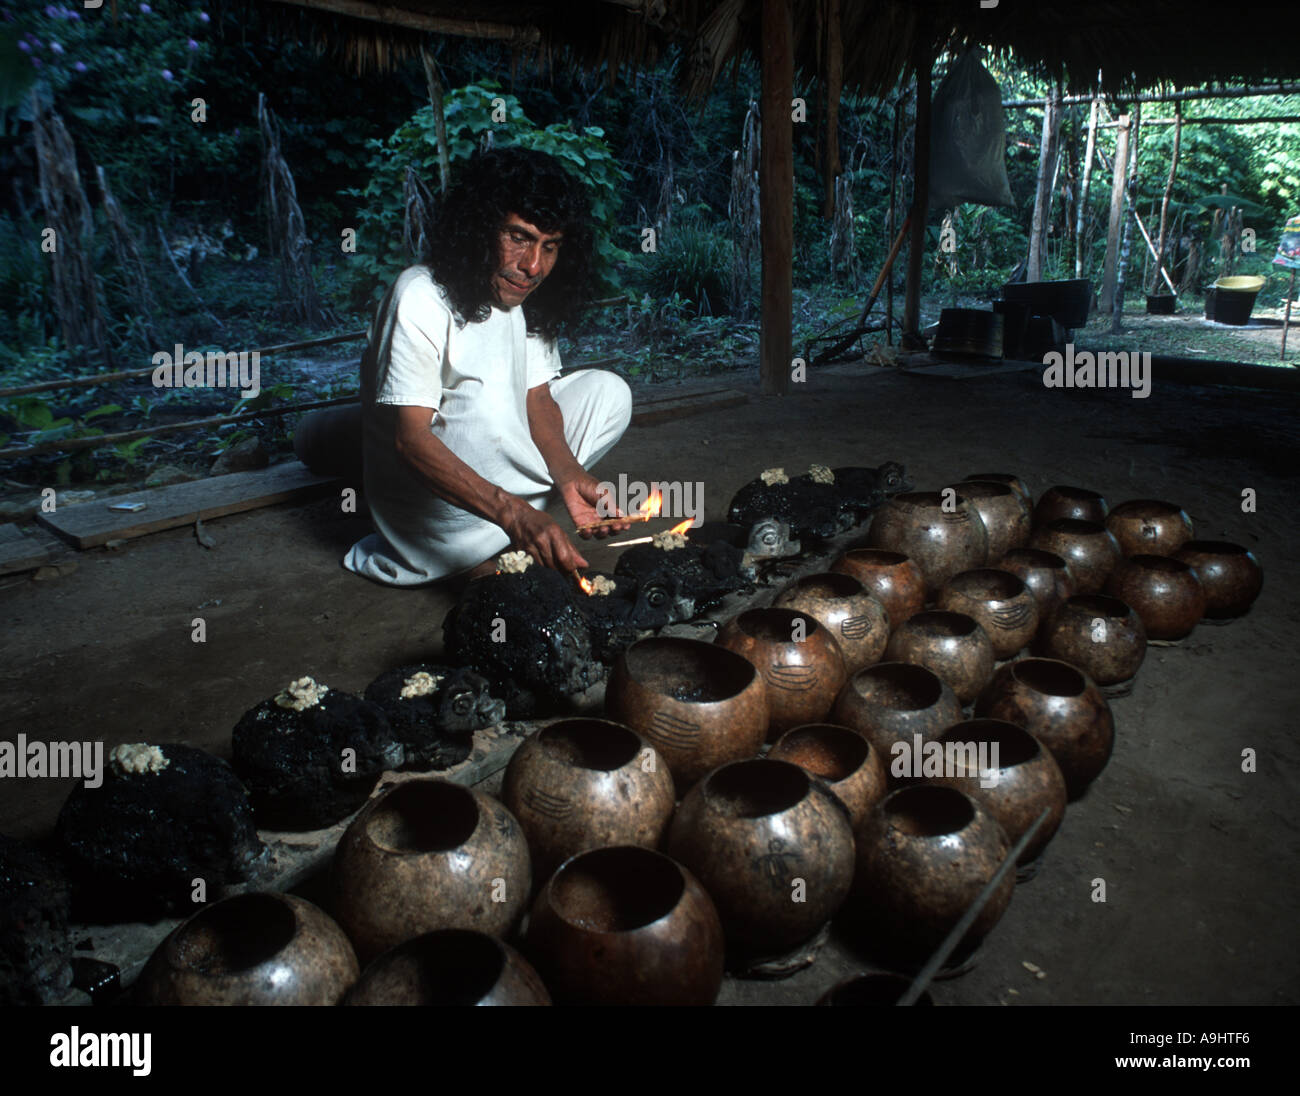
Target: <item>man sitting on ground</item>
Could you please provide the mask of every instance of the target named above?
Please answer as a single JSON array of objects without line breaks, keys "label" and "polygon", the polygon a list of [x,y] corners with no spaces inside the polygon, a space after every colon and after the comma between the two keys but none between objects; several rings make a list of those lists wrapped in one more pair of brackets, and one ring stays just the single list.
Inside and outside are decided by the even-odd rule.
[{"label": "man sitting on ground", "polygon": [[[613,448],[630,422],[631,398],[627,383],[612,373],[585,369],[562,377],[555,336],[586,302],[591,284],[593,243],[586,189],[552,158],[535,150],[503,149],[477,154],[463,169],[457,184],[441,202],[423,264],[404,270],[378,307],[362,366],[365,492],[376,530],[353,546],[343,562],[349,570],[387,585],[417,585],[462,572],[480,573],[507,546],[526,551],[540,564],[566,571],[588,566],[566,533],[543,509],[558,493],[575,525],[597,521],[598,481],[587,470]],[[628,527],[617,523],[596,532],[602,536]]]}]

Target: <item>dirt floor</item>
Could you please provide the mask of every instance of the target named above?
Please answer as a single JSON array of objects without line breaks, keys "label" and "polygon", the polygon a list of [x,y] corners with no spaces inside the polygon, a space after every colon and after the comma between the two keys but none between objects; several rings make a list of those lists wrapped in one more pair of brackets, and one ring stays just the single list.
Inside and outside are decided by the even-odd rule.
[{"label": "dirt floor", "polygon": [[[708,519],[721,518],[734,490],[764,467],[904,462],[917,488],[934,489],[981,470],[1017,472],[1036,493],[1057,482],[1091,487],[1115,503],[1134,497],[1166,498],[1187,508],[1201,537],[1238,541],[1255,550],[1266,571],[1264,594],[1249,616],[1227,627],[1200,627],[1178,647],[1151,648],[1132,695],[1113,702],[1118,732],[1113,759],[1086,796],[1072,805],[1036,879],[1022,885],[972,973],[934,987],[938,1003],[1223,1004],[1300,1002],[1297,776],[1295,633],[1300,612],[1294,545],[1300,540],[1296,463],[1300,448],[1300,396],[1236,389],[1190,387],[1157,379],[1149,400],[1133,399],[1127,391],[1048,390],[1034,372],[954,381],[846,365],[815,372],[786,399],[754,397],[743,406],[632,430],[598,471],[606,478],[703,481]],[[203,548],[188,528],[145,537],[118,550],[81,552],[76,571],[48,582],[14,577],[0,587],[0,673],[6,738],[21,730],[31,738],[188,742],[228,757],[230,731],[244,710],[308,673],[339,689],[360,690],[382,670],[439,653],[441,621],[452,600],[446,589],[388,590],[344,572],[339,557],[369,526],[330,499],[251,512],[205,523],[216,547]],[[69,781],[7,781],[0,803],[0,831],[36,838],[51,826]],[[853,965],[833,948],[812,969],[784,983],[727,983],[724,1003],[809,1003]],[[592,549],[591,565],[612,568],[616,550]],[[1240,755],[1247,746],[1257,751],[1258,772],[1243,773]],[[194,618],[206,619],[207,643],[190,641]],[[1258,512],[1241,511],[1244,488],[1257,492]],[[1098,878],[1106,881],[1106,903],[1090,899]]]}]

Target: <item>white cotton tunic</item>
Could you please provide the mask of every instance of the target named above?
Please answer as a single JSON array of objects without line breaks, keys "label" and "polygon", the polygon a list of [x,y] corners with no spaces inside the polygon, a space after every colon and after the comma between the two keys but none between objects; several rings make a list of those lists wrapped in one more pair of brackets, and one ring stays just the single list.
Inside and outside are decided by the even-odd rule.
[{"label": "white cotton tunic", "polygon": [[377,532],[354,545],[343,562],[349,570],[389,585],[419,585],[471,567],[505,548],[509,539],[501,528],[434,495],[395,451],[396,406],[416,406],[434,409],[430,431],[481,477],[541,508],[552,485],[544,459],[530,436],[526,400],[528,390],[560,376],[560,358],[554,344],[527,334],[522,308],[493,308],[486,322],[458,325],[447,297],[426,266],[414,266],[403,272],[383,300],[372,323],[361,375],[364,428],[364,489]]}]

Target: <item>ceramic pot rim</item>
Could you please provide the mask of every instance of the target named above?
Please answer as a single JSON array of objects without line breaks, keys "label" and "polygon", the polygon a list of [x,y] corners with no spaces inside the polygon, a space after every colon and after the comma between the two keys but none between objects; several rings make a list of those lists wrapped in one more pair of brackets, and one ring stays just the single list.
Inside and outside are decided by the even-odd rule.
[{"label": "ceramic pot rim", "polygon": [[[558,866],[545,885],[544,899],[548,907],[561,922],[574,931],[595,936],[623,937],[648,930],[671,916],[680,907],[690,888],[686,871],[676,860],[656,850],[634,845],[616,845],[581,851],[569,857]],[[624,928],[598,928],[575,922],[556,899],[556,885],[566,873],[573,872],[578,861],[587,860],[599,865],[601,861],[611,861],[616,857],[620,860],[643,860],[638,871],[629,873],[635,879],[644,882],[652,871],[658,873],[660,881],[667,883],[671,872],[674,876],[671,886],[671,900],[663,911],[639,924]],[[666,896],[651,908],[659,907],[667,900]]]},{"label": "ceramic pot rim", "polygon": [[[852,675],[849,682],[855,694],[865,702],[877,704],[892,711],[912,712],[925,711],[941,703],[944,693],[944,682],[938,675],[924,666],[898,661],[885,661],[865,668]],[[880,691],[864,692],[859,683],[865,680],[873,680],[888,688],[904,690],[923,703],[904,706],[882,697]],[[918,696],[923,689],[925,696]]]},{"label": "ceramic pot rim", "polygon": [[[961,572],[949,579],[946,587],[969,598],[991,604],[999,602],[1006,602],[1023,597],[1029,590],[1023,579],[1009,571],[991,567],[982,567]],[[989,586],[996,586],[1008,588],[990,591]]]},{"label": "ceramic pot rim", "polygon": [[[302,929],[302,916],[289,895],[266,891],[254,891],[225,898],[195,913],[176,929],[167,941],[167,956],[171,965],[184,974],[216,983],[233,981],[274,960],[297,939]],[[250,949],[248,961],[216,969],[200,964],[203,958],[222,960],[220,944],[223,940],[237,944],[259,943],[257,950]],[[268,940],[249,941],[249,932],[274,933]]]},{"label": "ceramic pot rim", "polygon": [[[1082,671],[1068,663],[1058,659],[1031,657],[1010,664],[1010,672],[1016,681],[1033,692],[1046,696],[1071,698],[1083,696],[1088,690],[1088,680]],[[1067,679],[1071,686],[1070,691],[1062,692],[1055,688],[1041,688],[1030,679],[1042,675],[1050,675],[1056,678]],[[1060,688],[1067,687],[1061,681]],[[1078,687],[1073,689],[1077,679]]]},{"label": "ceramic pot rim", "polygon": [[[593,772],[611,773],[626,767],[636,761],[647,744],[635,731],[619,722],[596,717],[562,717],[536,732],[536,748],[550,761],[568,768],[575,768]],[[561,740],[568,743],[581,754],[578,758],[565,757],[557,747]],[[600,757],[600,753],[608,753],[607,757]]]},{"label": "ceramic pot rim", "polygon": [[[673,636],[652,636],[637,641],[619,656],[628,680],[639,689],[653,696],[660,696],[675,703],[691,705],[725,704],[735,700],[761,680],[761,673],[748,659],[724,647],[692,638]],[[644,680],[646,668],[637,664],[659,650],[680,652],[682,658],[693,662],[701,677],[715,682],[719,675],[717,670],[731,678],[725,690],[718,690],[721,694],[693,700],[683,699],[661,691]],[[738,681],[743,682],[739,687],[731,687]]]},{"label": "ceramic pot rim", "polygon": [[[939,744],[999,742],[998,772],[1006,772],[1018,766],[1033,763],[1044,755],[1044,746],[1025,726],[1007,720],[978,717],[953,725],[935,739]],[[981,775],[980,769],[967,770],[953,754],[961,771],[953,774],[962,778],[975,778]]]},{"label": "ceramic pot rim", "polygon": [[780,593],[785,594],[798,594],[820,601],[837,601],[869,594],[862,582],[853,575],[842,572],[825,571],[804,576],[789,583]]},{"label": "ceramic pot rim", "polygon": [[810,794],[815,784],[805,770],[791,762],[765,757],[751,758],[728,762],[716,768],[701,781],[700,790],[705,799],[716,806],[721,803],[743,804],[746,797],[750,797],[750,805],[740,810],[720,810],[729,817],[747,819],[767,818],[795,808]]},{"label": "ceramic pot rim", "polygon": [[1111,510],[1109,517],[1114,518],[1140,517],[1144,516],[1140,511],[1155,508],[1156,512],[1155,516],[1173,517],[1186,516],[1183,508],[1177,504],[1162,500],[1146,498],[1128,500],[1119,504]]},{"label": "ceramic pot rim", "polygon": [[1210,556],[1247,557],[1254,557],[1253,550],[1236,543],[1224,541],[1192,539],[1186,542],[1178,549],[1179,553],[1192,553]]},{"label": "ceramic pot rim", "polygon": [[1052,571],[1068,571],[1069,567],[1068,561],[1057,553],[1047,549],[1022,546],[1009,549],[1000,562],[1004,563],[1014,556],[1016,561],[1021,561],[1036,569],[1044,569]]},{"label": "ceramic pot rim", "polygon": [[881,548],[860,547],[845,550],[840,558],[847,561],[858,560],[875,562],[883,566],[894,567],[913,562],[909,555],[890,549]]},{"label": "ceramic pot rim", "polygon": [[[890,830],[911,838],[934,841],[960,833],[969,827],[978,817],[978,807],[970,797],[958,789],[945,785],[923,783],[910,785],[891,792],[880,803],[878,808],[885,816]],[[923,811],[935,812],[940,816],[937,823],[918,829],[905,829],[896,824],[897,817],[906,811],[911,813],[910,818]]]},{"label": "ceramic pot rim", "polygon": [[[815,633],[825,631],[820,622],[808,613],[798,609],[774,606],[744,609],[731,620],[742,634],[751,639],[766,643],[783,644],[793,642],[791,625],[801,618],[805,626],[805,638],[811,638]],[[777,625],[778,620],[784,622],[784,627]]]},{"label": "ceramic pot rim", "polygon": [[[386,855],[402,857],[418,857],[450,854],[461,848],[472,839],[482,822],[482,811],[478,798],[471,789],[443,778],[411,780],[396,784],[370,802],[363,824],[362,833],[367,841]],[[414,827],[414,835],[406,847],[396,844],[378,832],[378,828],[391,814],[400,814],[408,821],[407,833]]]},{"label": "ceramic pot rim", "polygon": [[[423,976],[453,973],[462,980],[470,973],[486,981],[475,1000],[485,998],[499,982],[509,963],[509,956],[503,941],[482,931],[460,928],[447,928],[427,932],[398,944],[378,956],[369,963],[358,981],[359,985],[376,972],[398,960],[409,957]],[[491,961],[485,965],[490,955]]]},{"label": "ceramic pot rim", "polygon": [[788,761],[787,757],[771,758],[772,751],[782,747],[791,748],[791,744],[809,740],[826,746],[837,763],[843,761],[848,767],[843,771],[833,775],[827,775],[808,768],[832,786],[856,774],[868,763],[872,755],[873,747],[868,739],[851,728],[838,724],[821,722],[805,724],[790,729],[780,736],[769,752],[768,759]]}]

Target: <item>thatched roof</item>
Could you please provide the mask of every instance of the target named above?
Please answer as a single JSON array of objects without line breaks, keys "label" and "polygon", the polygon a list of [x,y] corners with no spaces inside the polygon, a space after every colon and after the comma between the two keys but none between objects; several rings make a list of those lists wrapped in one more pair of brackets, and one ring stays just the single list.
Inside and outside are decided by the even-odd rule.
[{"label": "thatched roof", "polygon": [[[1248,81],[1255,84],[1299,76],[1300,70],[1284,16],[1265,11],[1252,19],[1213,0],[997,0],[997,7],[983,9],[978,0],[841,0],[844,86],[867,94],[883,94],[912,69],[918,43],[933,57],[947,47],[978,43],[996,52],[1012,49],[1021,63],[1045,75],[1062,78],[1069,89],[1089,91],[1101,70],[1105,90],[1123,92],[1159,86]],[[284,12],[287,4],[309,10],[311,30],[359,68],[385,67],[414,51],[427,33],[451,33],[502,40],[524,56],[606,69],[612,76],[650,64],[672,42],[684,48],[683,80],[688,91],[704,95],[732,59],[761,50],[761,0],[479,0],[388,0],[260,0]],[[824,23],[832,0],[792,0],[796,66],[806,74],[820,74]]]}]

